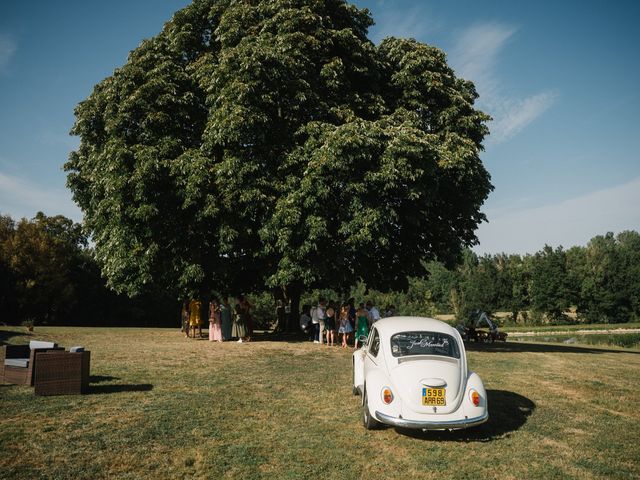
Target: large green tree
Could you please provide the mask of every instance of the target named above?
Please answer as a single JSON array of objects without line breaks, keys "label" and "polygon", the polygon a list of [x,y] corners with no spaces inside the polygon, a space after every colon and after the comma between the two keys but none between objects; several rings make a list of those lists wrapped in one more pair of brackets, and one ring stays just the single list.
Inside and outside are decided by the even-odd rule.
[{"label": "large green tree", "polygon": [[[0,217],[0,269],[4,271],[2,282],[13,298],[6,298],[4,294],[0,295],[0,305],[15,307],[9,309],[11,313],[40,322],[52,322],[64,317],[72,310],[78,299],[75,291],[74,268],[82,247],[86,247],[87,240],[80,225],[62,216],[49,217],[40,212],[31,220],[23,219],[16,224],[8,217]],[[15,318],[7,318],[7,321],[15,321]]]},{"label": "large green tree", "polygon": [[159,285],[179,296],[205,289],[240,291],[259,284],[279,289],[296,304],[303,287],[330,284],[344,290],[360,277],[373,287],[402,287],[408,275],[422,273],[424,261],[437,258],[449,263],[457,258],[461,247],[476,243],[475,228],[485,217],[479,210],[491,189],[490,178],[479,157],[488,117],[473,107],[477,95],[472,83],[456,77],[441,50],[412,40],[389,38],[376,47],[366,36],[372,21],[369,13],[339,0],[197,0],[174,16],[157,36],[144,42],[132,52],[126,64],[96,86],[92,94],[77,107],[73,134],[80,136],[80,145],[67,162],[68,184],[84,213],[103,272],[113,289],[133,295]]},{"label": "large green tree", "polygon": [[626,322],[633,318],[637,313],[640,291],[640,235],[636,232],[623,232],[616,237],[610,232],[605,235],[597,236],[591,239],[584,251],[585,267],[585,274],[583,275],[580,295],[579,310],[589,321],[596,322],[613,323]]},{"label": "large green tree", "polygon": [[558,322],[566,320],[565,313],[571,305],[571,301],[574,296],[571,290],[571,283],[567,271],[567,264],[566,253],[560,246],[554,250],[550,245],[546,245],[543,249],[534,255],[532,262],[530,293],[531,306],[534,311],[546,315],[548,319]]}]

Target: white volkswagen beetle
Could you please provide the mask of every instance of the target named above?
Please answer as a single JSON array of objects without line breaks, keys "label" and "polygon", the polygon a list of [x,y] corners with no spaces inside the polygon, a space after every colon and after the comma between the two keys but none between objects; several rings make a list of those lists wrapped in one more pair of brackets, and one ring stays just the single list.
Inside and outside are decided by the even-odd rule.
[{"label": "white volkswagen beetle", "polygon": [[468,371],[464,344],[458,331],[444,322],[428,318],[414,317],[392,317],[380,320],[373,324],[365,344],[353,353],[353,394],[362,394],[362,418],[365,428],[372,429],[381,423],[398,427],[428,430],[447,430],[462,429],[482,424],[488,420],[487,396],[483,383],[478,375]]}]

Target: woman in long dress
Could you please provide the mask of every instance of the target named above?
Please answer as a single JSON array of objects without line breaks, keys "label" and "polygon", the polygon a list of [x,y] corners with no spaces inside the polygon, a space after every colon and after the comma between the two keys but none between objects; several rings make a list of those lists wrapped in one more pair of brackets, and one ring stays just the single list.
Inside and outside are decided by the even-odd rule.
[{"label": "woman in long dress", "polygon": [[249,302],[244,295],[238,296],[238,302],[242,311],[246,330],[247,331],[245,341],[251,341],[251,337],[253,334],[253,318],[251,314],[252,305]]},{"label": "woman in long dress", "polygon": [[189,337],[189,332],[190,328],[189,321],[190,321],[189,302],[188,300],[184,300],[181,312],[181,331],[184,333],[185,337]]},{"label": "woman in long dress", "polygon": [[190,329],[194,330],[193,331],[193,336],[195,339],[196,332],[196,328],[199,329],[200,336],[202,336],[202,331],[201,306],[201,301],[194,299],[192,299],[189,305],[189,313],[190,311],[189,323]]},{"label": "woman in long dress", "polygon": [[356,330],[354,346],[357,350],[359,340],[361,336],[368,336],[369,332],[369,327],[370,319],[369,314],[365,308],[364,303],[360,303],[359,308],[356,313]]},{"label": "woman in long dress", "polygon": [[246,339],[247,333],[245,313],[240,304],[237,304],[235,308],[235,312],[233,324],[232,329],[232,336],[238,338],[238,342],[241,343]]},{"label": "woman in long dress", "polygon": [[219,305],[218,301],[215,297],[209,304],[209,341],[215,341],[222,342],[222,337],[221,322]]},{"label": "woman in long dress", "polygon": [[223,341],[229,340],[232,336],[232,314],[231,307],[229,303],[227,298],[225,298],[220,306],[221,328]]}]

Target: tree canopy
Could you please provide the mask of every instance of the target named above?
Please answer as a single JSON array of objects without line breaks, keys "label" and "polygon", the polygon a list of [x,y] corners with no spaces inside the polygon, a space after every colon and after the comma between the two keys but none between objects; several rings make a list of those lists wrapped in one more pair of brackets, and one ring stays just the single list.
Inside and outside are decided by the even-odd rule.
[{"label": "tree canopy", "polygon": [[118,295],[106,287],[81,225],[61,215],[50,217],[39,211],[33,219],[23,218],[16,222],[10,216],[0,215],[0,322],[57,325],[120,325],[124,324],[153,325],[175,325],[179,309],[175,300],[167,297],[166,292],[152,291],[132,299],[124,295]]},{"label": "tree canopy", "polygon": [[436,258],[451,263],[464,247],[477,242],[474,231],[485,218],[479,209],[493,187],[479,157],[489,117],[473,107],[477,94],[472,83],[457,77],[440,49],[409,39],[388,38],[375,46],[366,36],[373,21],[369,13],[339,0],[198,0],[176,13],[159,34],[132,51],[126,64],[95,86],[91,95],[77,106],[72,134],[80,136],[80,145],[65,165],[69,186],[83,212],[105,277],[115,290],[134,295],[158,285],[180,296],[205,289],[248,290],[255,284],[292,289],[327,284],[346,287],[361,277],[373,288],[394,288],[405,285],[407,276],[424,272],[423,262]]}]

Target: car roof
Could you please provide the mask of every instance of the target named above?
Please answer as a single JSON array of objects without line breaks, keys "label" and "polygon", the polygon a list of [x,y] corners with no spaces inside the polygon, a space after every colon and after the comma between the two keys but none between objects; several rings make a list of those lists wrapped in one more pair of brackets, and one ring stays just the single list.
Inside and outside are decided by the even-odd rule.
[{"label": "car roof", "polygon": [[375,328],[379,331],[380,335],[388,337],[400,332],[415,331],[427,331],[445,333],[450,335],[454,335],[455,329],[448,324],[439,320],[426,317],[406,316],[397,316],[384,318],[374,323]]}]

